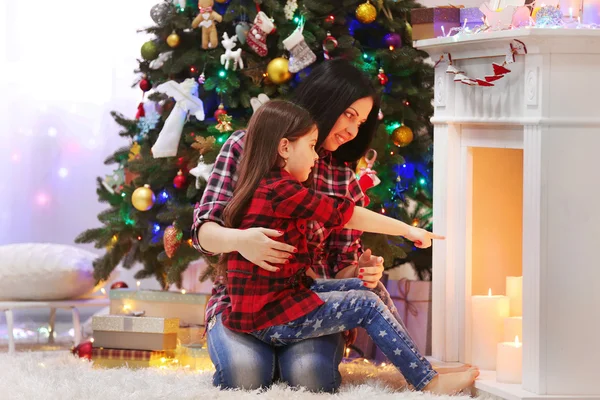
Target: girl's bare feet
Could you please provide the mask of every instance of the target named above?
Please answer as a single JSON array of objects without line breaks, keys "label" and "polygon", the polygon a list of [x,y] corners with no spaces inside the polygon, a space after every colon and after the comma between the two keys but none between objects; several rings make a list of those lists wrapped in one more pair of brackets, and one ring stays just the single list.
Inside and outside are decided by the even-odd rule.
[{"label": "girl's bare feet", "polygon": [[433,369],[440,374],[446,374],[451,373],[462,372],[466,371],[472,367],[472,365],[470,364],[463,364],[463,365],[455,367],[439,367],[433,366]]},{"label": "girl's bare feet", "polygon": [[475,367],[471,367],[465,371],[443,374],[439,374],[422,390],[436,394],[454,394],[472,385],[479,374],[479,369]]}]

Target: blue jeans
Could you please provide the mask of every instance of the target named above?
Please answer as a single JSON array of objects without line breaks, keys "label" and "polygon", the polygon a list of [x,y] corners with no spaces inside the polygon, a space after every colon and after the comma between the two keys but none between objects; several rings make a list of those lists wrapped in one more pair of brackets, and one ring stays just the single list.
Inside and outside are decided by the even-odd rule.
[{"label": "blue jeans", "polygon": [[429,363],[418,351],[402,325],[378,295],[364,286],[361,279],[316,280],[311,288],[325,303],[310,313],[289,323],[256,331],[251,334],[266,344],[274,346],[286,346],[299,343],[304,340],[342,332],[357,327],[363,327],[379,348],[401,372],[409,383],[417,390],[422,390],[437,374]]},{"label": "blue jeans", "polygon": [[250,335],[232,331],[223,326],[220,314],[215,317],[215,322],[209,325],[207,337],[209,355],[216,369],[213,379],[214,385],[226,389],[232,388],[253,389],[270,386],[275,380],[279,379],[294,387],[301,386],[311,391],[335,392],[341,384],[341,377],[338,368],[343,356],[344,346],[344,340],[342,335],[338,333],[307,340],[285,347],[275,347],[262,342]]}]

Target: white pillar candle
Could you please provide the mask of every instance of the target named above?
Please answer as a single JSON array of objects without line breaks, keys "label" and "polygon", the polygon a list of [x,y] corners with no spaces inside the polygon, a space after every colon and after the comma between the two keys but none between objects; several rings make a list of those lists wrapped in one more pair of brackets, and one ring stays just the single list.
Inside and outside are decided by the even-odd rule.
[{"label": "white pillar candle", "polygon": [[497,348],[497,357],[496,380],[500,383],[511,383],[516,384],[522,382],[522,346],[517,336],[513,342],[508,342],[498,343]]},{"label": "white pillar candle", "polygon": [[510,316],[522,316],[522,277],[512,277],[510,276],[506,278],[506,296],[510,298]]},{"label": "white pillar candle", "polygon": [[471,363],[483,370],[495,370],[496,364],[497,344],[501,342],[503,338],[503,329],[504,319],[509,317],[509,297],[496,295],[492,296],[490,288],[487,296],[472,296],[472,303],[471,312],[472,316],[471,355]]},{"label": "white pillar candle", "polygon": [[509,342],[514,341],[514,339],[517,335],[520,339],[523,337],[522,332],[522,317],[510,317],[504,319],[504,342]]}]

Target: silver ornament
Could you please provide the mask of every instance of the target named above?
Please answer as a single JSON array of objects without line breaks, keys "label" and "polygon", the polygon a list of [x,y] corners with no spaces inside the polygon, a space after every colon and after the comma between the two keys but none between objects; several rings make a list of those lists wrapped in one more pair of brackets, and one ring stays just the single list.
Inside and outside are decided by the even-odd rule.
[{"label": "silver ornament", "polygon": [[150,13],[150,15],[152,19],[156,24],[160,25],[164,22],[168,9],[169,5],[166,3],[162,2],[162,3],[157,4],[152,7]]}]

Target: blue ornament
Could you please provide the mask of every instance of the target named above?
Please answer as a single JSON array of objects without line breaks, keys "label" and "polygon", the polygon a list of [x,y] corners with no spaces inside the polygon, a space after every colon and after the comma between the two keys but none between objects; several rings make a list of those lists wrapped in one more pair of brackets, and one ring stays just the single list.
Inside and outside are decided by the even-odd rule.
[{"label": "blue ornament", "polygon": [[[143,139],[147,135],[150,130],[154,129],[160,120],[160,114],[157,112],[148,112],[144,117],[140,117],[138,121],[137,126],[140,131],[137,137],[135,138],[139,139]],[[141,140],[135,140],[139,142]]]}]

